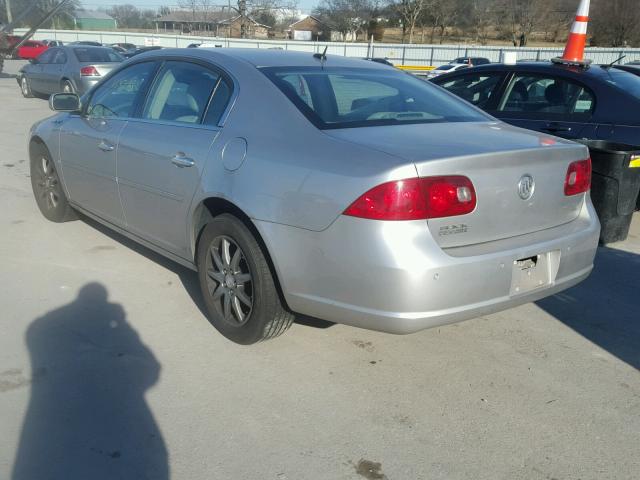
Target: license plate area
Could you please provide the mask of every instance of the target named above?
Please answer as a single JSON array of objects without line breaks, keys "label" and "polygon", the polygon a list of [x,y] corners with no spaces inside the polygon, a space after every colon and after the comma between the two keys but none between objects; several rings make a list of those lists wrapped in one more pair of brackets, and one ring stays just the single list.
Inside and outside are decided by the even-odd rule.
[{"label": "license plate area", "polygon": [[513,261],[512,270],[512,277],[510,295],[518,295],[548,286],[554,282],[558,269],[559,263],[560,251],[552,251],[528,257],[521,258]]}]

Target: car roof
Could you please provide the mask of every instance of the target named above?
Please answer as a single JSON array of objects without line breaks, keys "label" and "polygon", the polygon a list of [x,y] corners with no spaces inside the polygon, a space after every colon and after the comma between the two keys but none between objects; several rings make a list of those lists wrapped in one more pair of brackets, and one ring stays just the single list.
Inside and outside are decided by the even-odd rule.
[{"label": "car roof", "polygon": [[600,65],[596,64],[585,67],[575,65],[557,64],[550,61],[531,61],[529,62],[519,62],[515,64],[504,64],[498,63],[474,66],[464,71],[467,74],[478,72],[489,71],[514,72],[523,71],[545,73],[563,73],[575,76],[583,76],[598,79],[608,76],[607,70]]},{"label": "car roof", "polygon": [[[315,58],[313,52],[300,52],[270,49],[226,48],[217,48],[201,47],[196,49],[165,49],[154,52],[155,56],[187,56],[198,58],[223,60],[225,57],[246,62],[258,67],[289,67],[320,66],[319,58]],[[388,70],[387,65],[358,58],[351,58],[338,55],[327,55],[324,65],[328,67],[346,67]]]},{"label": "car roof", "polygon": [[112,47],[102,46],[87,45],[81,44],[68,44],[63,46],[70,49],[92,50],[112,50]]}]

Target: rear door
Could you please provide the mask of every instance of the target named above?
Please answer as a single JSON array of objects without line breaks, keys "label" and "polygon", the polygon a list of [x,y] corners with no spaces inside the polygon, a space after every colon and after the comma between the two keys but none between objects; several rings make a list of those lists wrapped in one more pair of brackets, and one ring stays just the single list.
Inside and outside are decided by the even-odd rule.
[{"label": "rear door", "polygon": [[124,225],[124,217],[118,191],[116,164],[119,137],[129,118],[133,116],[139,106],[141,98],[152,79],[157,67],[156,62],[145,62],[132,65],[116,74],[96,89],[91,97],[83,115],[73,115],[61,126],[60,141],[60,152],[65,182],[71,200],[87,210],[116,225]]},{"label": "rear door", "polygon": [[187,212],[214,142],[220,130],[218,122],[230,96],[230,82],[224,80],[220,73],[204,65],[183,61],[167,61],[160,70],[143,108],[139,119],[131,119],[120,136],[118,156],[118,181],[128,230],[169,251],[184,257],[188,256],[187,225]]},{"label": "rear door", "polygon": [[582,138],[582,132],[589,123],[595,109],[596,99],[594,93],[584,84],[575,80],[552,74],[519,72],[512,75],[499,102],[491,109],[487,109],[489,113],[507,122],[517,126],[550,134],[569,139]]}]

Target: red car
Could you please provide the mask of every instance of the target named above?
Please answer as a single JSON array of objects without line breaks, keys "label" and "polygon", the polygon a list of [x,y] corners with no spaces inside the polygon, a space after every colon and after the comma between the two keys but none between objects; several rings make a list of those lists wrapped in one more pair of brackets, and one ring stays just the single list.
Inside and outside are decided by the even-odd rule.
[{"label": "red car", "polygon": [[42,53],[49,48],[47,45],[39,41],[33,41],[31,40],[26,42],[17,49],[18,57],[22,59],[33,59],[37,57]]}]

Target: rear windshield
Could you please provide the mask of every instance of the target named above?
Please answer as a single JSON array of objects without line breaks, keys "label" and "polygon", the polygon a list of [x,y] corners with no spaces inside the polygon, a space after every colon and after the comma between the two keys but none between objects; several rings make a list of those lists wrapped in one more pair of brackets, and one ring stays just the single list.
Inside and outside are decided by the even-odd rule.
[{"label": "rear windshield", "polygon": [[94,48],[88,47],[86,48],[73,48],[74,52],[79,62],[94,63],[103,63],[120,62],[124,61],[124,57],[123,57],[113,50],[109,48]]},{"label": "rear windshield", "polygon": [[605,77],[605,81],[627,92],[640,100],[640,76],[621,70],[609,69],[609,76]]},{"label": "rear windshield", "polygon": [[431,84],[408,74],[390,69],[337,68],[319,67],[278,67],[262,68],[263,73],[290,99],[307,118],[319,128],[324,129],[405,124],[485,121],[491,118]]}]

